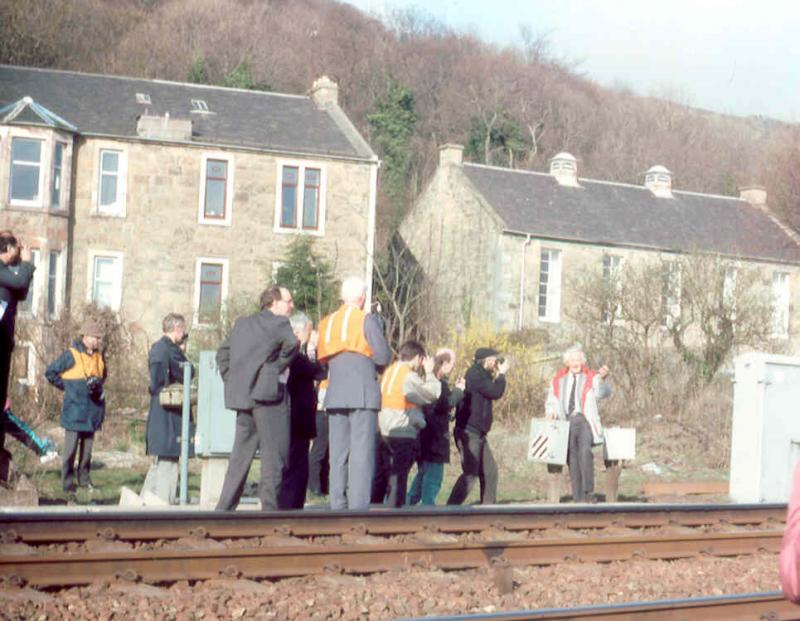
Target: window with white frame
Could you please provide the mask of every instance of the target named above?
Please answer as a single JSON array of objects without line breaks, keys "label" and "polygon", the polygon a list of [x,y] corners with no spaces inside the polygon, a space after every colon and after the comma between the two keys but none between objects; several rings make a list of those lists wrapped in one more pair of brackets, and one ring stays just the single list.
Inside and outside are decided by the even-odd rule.
[{"label": "window with white frame", "polygon": [[621,255],[603,254],[603,278],[607,288],[607,294],[608,298],[606,307],[603,311],[603,321],[608,324],[614,319],[620,319],[622,312],[621,300],[622,286],[621,272],[622,266],[622,259]]},{"label": "window with white frame", "polygon": [[319,165],[307,165],[303,163],[281,163],[279,167],[279,178],[276,217],[276,229],[285,231],[294,230],[304,231],[321,234],[324,230],[324,218],[325,204],[324,187],[325,169]]},{"label": "window with white frame", "polygon": [[98,168],[97,213],[102,215],[115,216],[125,216],[125,207],[127,164],[125,151],[112,149],[100,149],[99,153]]},{"label": "window with white frame", "polygon": [[88,301],[94,303],[99,307],[119,311],[121,307],[123,264],[123,256],[121,252],[105,251],[89,251],[89,274]]},{"label": "window with white frame", "polygon": [[211,258],[199,258],[196,264],[195,287],[195,324],[212,324],[217,322],[221,319],[227,294],[227,281],[228,263],[227,259]]},{"label": "window with white frame", "polygon": [[56,141],[54,147],[52,167],[51,194],[51,209],[61,209],[63,174],[63,166],[66,144]]},{"label": "window with white frame", "polygon": [[773,337],[786,338],[789,333],[789,314],[790,302],[789,273],[781,271],[774,271],[772,278],[773,314],[772,318],[773,328]]},{"label": "window with white frame", "polygon": [[228,154],[203,154],[200,187],[199,222],[204,224],[230,225],[232,220],[233,174],[233,160]]},{"label": "window with white frame", "polygon": [[25,206],[42,206],[42,196],[41,185],[43,181],[42,167],[43,140],[13,137],[11,144],[11,162],[9,180],[9,200],[11,204]]},{"label": "window with white frame", "polygon": [[665,328],[671,328],[679,317],[681,312],[681,265],[676,261],[673,260],[663,261],[662,270],[661,325]]},{"label": "window with white frame", "polygon": [[561,281],[561,251],[542,248],[540,255],[539,287],[538,296],[538,317],[540,321],[549,322],[560,322]]},{"label": "window with white frame", "polygon": [[[38,289],[40,281],[40,275],[41,271],[35,271],[28,290],[26,298],[18,303],[18,312],[24,314],[33,316],[37,314],[39,296]],[[41,253],[39,249],[31,249],[31,262],[35,267],[39,265]]]},{"label": "window with white frame", "polygon": [[62,252],[53,250],[49,252],[48,258],[47,281],[47,315],[52,319],[56,318],[60,312],[61,308],[62,292],[61,293],[63,279],[62,274]]}]

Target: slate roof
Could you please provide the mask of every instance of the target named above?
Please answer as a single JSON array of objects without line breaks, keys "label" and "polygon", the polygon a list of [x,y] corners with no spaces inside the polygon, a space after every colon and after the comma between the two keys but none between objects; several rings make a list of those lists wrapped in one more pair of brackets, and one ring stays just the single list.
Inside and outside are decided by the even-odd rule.
[{"label": "slate roof", "polygon": [[506,230],[536,236],[604,245],[632,246],[682,252],[709,252],[746,258],[779,262],[800,263],[800,247],[769,215],[742,199],[678,191],[673,191],[674,198],[657,198],[646,187],[583,179],[579,179],[580,188],[561,186],[551,174],[520,171],[464,163],[463,170],[469,180],[503,220]]},{"label": "slate roof", "polygon": [[[238,146],[304,153],[367,158],[373,154],[349,139],[328,111],[319,109],[309,96],[287,95],[191,84],[0,65],[0,108],[28,96],[36,102],[77,127],[80,134],[128,137],[136,137],[137,118],[147,111],[152,115],[163,115],[168,112],[173,118],[191,118],[193,122],[193,141],[230,146]],[[212,114],[192,113],[191,99],[204,100]],[[152,104],[139,104],[136,100],[136,93],[148,94]]]}]

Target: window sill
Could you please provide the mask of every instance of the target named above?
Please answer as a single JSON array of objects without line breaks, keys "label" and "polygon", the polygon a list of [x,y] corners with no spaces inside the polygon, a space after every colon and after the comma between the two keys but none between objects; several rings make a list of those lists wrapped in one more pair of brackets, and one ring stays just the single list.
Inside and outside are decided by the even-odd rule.
[{"label": "window sill", "polygon": [[308,235],[312,236],[321,237],[325,235],[324,230],[314,229],[304,229],[281,227],[274,227],[273,230],[274,233],[288,235]]},{"label": "window sill", "polygon": [[539,317],[538,320],[541,323],[559,324],[560,323],[560,318],[549,318]]},{"label": "window sill", "polygon": [[203,225],[217,226],[226,227],[231,227],[231,219],[204,219],[202,218],[198,220],[198,224]]},{"label": "window sill", "polygon": [[111,219],[125,219],[126,215],[124,212],[120,213],[104,213],[99,211],[95,209],[90,214],[91,217]]}]

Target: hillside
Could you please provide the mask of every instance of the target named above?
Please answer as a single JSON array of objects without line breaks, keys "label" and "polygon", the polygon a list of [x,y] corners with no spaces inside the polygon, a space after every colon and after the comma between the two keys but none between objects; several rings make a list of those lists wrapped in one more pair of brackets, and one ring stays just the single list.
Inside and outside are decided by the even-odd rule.
[{"label": "hillside", "polygon": [[657,163],[673,170],[678,188],[733,195],[737,186],[758,183],[767,186],[773,211],[800,230],[800,128],[765,119],[724,116],[661,100],[603,88],[581,75],[578,68],[548,55],[547,40],[524,30],[520,46],[501,49],[414,13],[399,13],[387,25],[335,0],[1,0],[0,5],[0,62],[182,81],[191,80],[296,93],[306,92],[315,78],[327,73],[339,82],[341,103],[384,159],[380,221],[385,232],[399,218],[435,168],[437,144],[463,142],[469,160],[543,171],[552,155],[565,149],[579,158],[581,176],[640,184],[642,171]]}]

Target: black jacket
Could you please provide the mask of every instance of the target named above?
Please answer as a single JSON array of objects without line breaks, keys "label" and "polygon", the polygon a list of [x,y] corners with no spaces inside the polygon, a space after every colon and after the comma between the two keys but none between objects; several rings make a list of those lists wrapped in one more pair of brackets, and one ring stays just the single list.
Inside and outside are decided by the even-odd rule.
[{"label": "black jacket", "polygon": [[6,307],[0,319],[0,331],[8,344],[10,353],[10,343],[13,343],[14,337],[15,322],[18,302],[26,298],[35,268],[30,262],[22,262],[13,267],[0,262],[0,307]]},{"label": "black jacket", "polygon": [[283,400],[282,387],[278,377],[290,364],[297,353],[299,342],[293,332],[288,318],[266,310],[237,320],[231,333],[218,350],[216,360],[224,385],[225,406],[232,411],[250,411],[259,403],[278,403]]},{"label": "black jacket", "polygon": [[287,387],[290,398],[291,417],[290,421],[291,437],[312,439],[317,436],[316,425],[317,393],[314,382],[325,378],[326,372],[322,364],[310,360],[302,349],[291,363]]},{"label": "black jacket", "polygon": [[463,391],[457,388],[451,391],[445,379],[440,380],[442,389],[439,399],[432,404],[424,406],[423,410],[425,415],[426,427],[420,431],[420,460],[425,462],[442,463],[449,463],[450,457],[449,422],[449,416],[450,410],[461,402],[464,395]]},{"label": "black jacket", "polygon": [[486,435],[491,428],[493,419],[492,402],[502,397],[506,386],[505,376],[501,374],[496,379],[492,379],[492,375],[480,364],[474,363],[465,374],[466,385],[464,398],[457,410],[456,421],[456,427]]},{"label": "black jacket", "polygon": [[[182,350],[165,335],[151,346],[148,360],[150,377],[149,388],[150,398],[146,434],[146,454],[164,457],[180,457],[180,443],[182,412],[178,410],[166,410],[159,403],[159,393],[164,386],[174,383],[183,383],[183,369],[180,364],[187,360]],[[193,456],[193,434],[190,429],[190,456]]]}]

